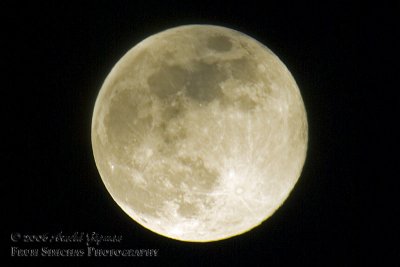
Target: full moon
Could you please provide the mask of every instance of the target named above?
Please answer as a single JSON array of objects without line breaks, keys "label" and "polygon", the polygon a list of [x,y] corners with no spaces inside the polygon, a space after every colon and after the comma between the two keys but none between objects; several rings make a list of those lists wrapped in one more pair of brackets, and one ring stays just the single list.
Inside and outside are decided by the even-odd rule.
[{"label": "full moon", "polygon": [[188,25],[169,29],[146,38],[127,52],[114,66],[102,85],[95,104],[92,120],[92,146],[96,165],[107,190],[118,205],[135,221],[151,231],[170,238],[184,241],[205,242],[225,239],[249,231],[270,217],[286,200],[299,178],[305,161],[308,138],[308,128],[305,108],[298,86],[288,69],[272,51],[256,40],[238,31],[223,27],[208,25]]}]

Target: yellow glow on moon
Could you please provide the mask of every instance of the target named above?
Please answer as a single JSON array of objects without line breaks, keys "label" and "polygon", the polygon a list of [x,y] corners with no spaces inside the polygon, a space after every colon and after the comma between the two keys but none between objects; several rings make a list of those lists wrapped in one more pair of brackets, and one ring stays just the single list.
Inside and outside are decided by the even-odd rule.
[{"label": "yellow glow on moon", "polygon": [[265,46],[243,33],[223,27],[207,25],[190,25],[170,29],[151,36],[138,44],[125,54],[114,67],[106,79],[97,97],[92,120],[92,146],[97,167],[107,189],[118,205],[135,221],[154,232],[171,238],[185,241],[204,242],[225,239],[248,231],[266,220],[286,199],[300,176],[307,150],[308,130],[305,108],[296,82],[284,64]]}]

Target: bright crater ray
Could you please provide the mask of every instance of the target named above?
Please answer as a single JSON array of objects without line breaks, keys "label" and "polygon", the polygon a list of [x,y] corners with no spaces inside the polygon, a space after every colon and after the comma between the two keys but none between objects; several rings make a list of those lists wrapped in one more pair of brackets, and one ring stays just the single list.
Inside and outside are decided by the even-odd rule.
[{"label": "bright crater ray", "polygon": [[307,121],[304,105],[298,88],[292,76],[283,63],[267,48],[255,40],[239,32],[222,27],[206,25],[189,25],[170,29],[147,38],[126,53],[114,67],[104,82],[96,101],[92,123],[92,145],[96,163],[103,182],[113,198],[126,213],[141,225],[161,235],[180,240],[202,242],[224,239],[248,231],[266,220],[285,200],[299,178],[305,159],[307,147]]}]

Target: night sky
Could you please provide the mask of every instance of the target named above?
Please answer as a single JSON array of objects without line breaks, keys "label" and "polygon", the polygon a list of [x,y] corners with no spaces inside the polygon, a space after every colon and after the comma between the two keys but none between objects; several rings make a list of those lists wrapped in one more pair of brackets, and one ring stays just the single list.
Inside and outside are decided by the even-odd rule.
[{"label": "night sky", "polygon": [[[360,87],[359,50],[362,9],[355,5],[344,8],[339,4],[297,5],[290,4],[264,5],[244,2],[238,5],[226,1],[179,4],[175,1],[158,3],[149,1],[137,4],[132,1],[110,1],[106,4],[62,4],[55,0],[54,4],[4,4],[7,33],[3,39],[6,46],[2,56],[7,63],[3,87],[3,106],[7,118],[2,131],[6,136],[5,168],[10,171],[2,179],[11,181],[10,187],[6,187],[7,226],[3,229],[5,252],[13,263],[38,263],[63,262],[68,265],[92,263],[103,264],[176,266],[217,265],[311,266],[356,266],[359,259],[359,183],[360,173],[354,166],[361,162],[363,156],[358,135],[361,111],[361,99],[370,93]],[[101,85],[115,63],[132,47],[145,38],[168,28],[186,24],[213,24],[229,27],[246,33],[268,46],[288,67],[300,88],[307,112],[309,127],[309,144],[306,162],[300,179],[286,202],[270,219],[246,234],[222,241],[202,244],[182,242],[160,236],[145,229],[131,219],[114,202],[102,183],[93,158],[90,135],[93,107]],[[65,235],[96,232],[100,234],[122,235],[122,242],[102,244],[98,248],[137,249],[150,248],[159,250],[157,257],[102,257],[10,257],[11,247],[30,248],[87,248],[84,243],[24,242],[23,235],[42,234],[55,235],[61,233]],[[15,243],[10,239],[10,234],[20,233],[23,237]]]}]

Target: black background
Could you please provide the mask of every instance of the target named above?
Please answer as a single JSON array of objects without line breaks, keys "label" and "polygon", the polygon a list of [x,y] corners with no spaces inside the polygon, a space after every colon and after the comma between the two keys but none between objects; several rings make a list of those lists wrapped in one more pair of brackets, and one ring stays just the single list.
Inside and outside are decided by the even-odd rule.
[{"label": "black background", "polygon": [[[114,248],[159,248],[158,258],[27,258],[11,258],[13,264],[30,262],[43,264],[58,261],[68,265],[93,263],[104,264],[176,266],[211,265],[287,266],[294,264],[302,266],[356,266],[359,259],[359,172],[354,168],[363,158],[362,151],[358,149],[360,120],[363,99],[370,93],[360,86],[359,53],[362,8],[357,5],[325,4],[265,4],[244,2],[240,4],[207,2],[184,4],[164,1],[157,2],[111,1],[104,3],[94,1],[91,5],[58,3],[52,4],[5,4],[6,27],[3,55],[7,63],[3,105],[6,109],[5,128],[6,161],[5,168],[11,170],[5,179],[13,183],[4,191],[9,197],[6,203],[8,224],[5,230],[5,254],[10,255],[10,245],[35,249],[49,244],[10,242],[10,234],[17,232],[24,234],[91,232],[122,235],[124,240]],[[150,232],[131,220],[112,200],[98,174],[92,154],[90,136],[92,111],[100,87],[113,66],[127,50],[148,36],[169,28],[184,24],[215,24],[240,30],[267,45],[287,66],[297,81],[305,103],[309,122],[309,147],[306,161],[300,180],[284,205],[269,219],[260,226],[243,235],[217,242],[201,244],[175,241]],[[79,247],[75,244],[52,244],[52,248]]]}]

